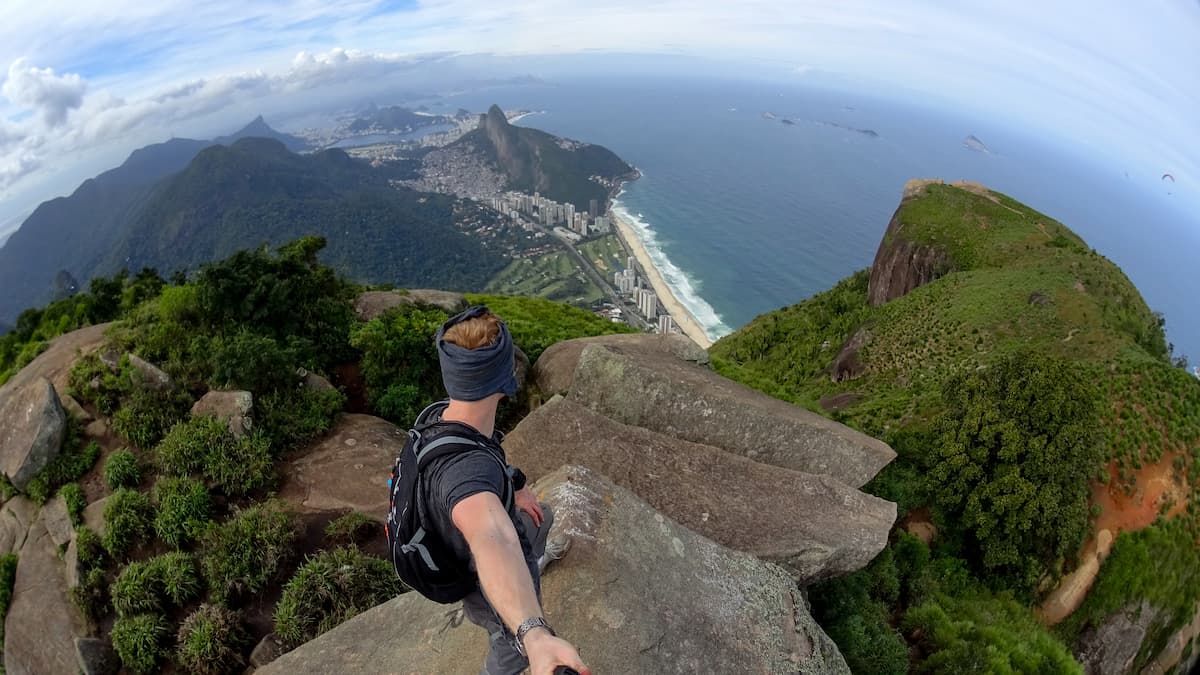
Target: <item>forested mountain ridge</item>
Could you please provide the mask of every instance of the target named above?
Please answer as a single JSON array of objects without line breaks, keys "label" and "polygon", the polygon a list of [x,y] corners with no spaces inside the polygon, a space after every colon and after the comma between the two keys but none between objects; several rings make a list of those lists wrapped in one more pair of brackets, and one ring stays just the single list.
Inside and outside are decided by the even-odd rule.
[{"label": "forested mountain ridge", "polygon": [[231,144],[242,138],[255,136],[274,137],[297,149],[304,147],[303,140],[274,131],[260,116],[236,133],[210,141],[176,138],[135,150],[121,165],[85,181],[69,196],[52,199],[39,205],[0,249],[0,285],[5,291],[0,297],[0,318],[12,322],[21,310],[52,300],[54,276],[62,269],[87,282],[95,268],[102,263],[114,236],[136,213],[150,193],[153,186],[166,177],[185,168],[202,150],[215,144]]},{"label": "forested mountain ridge", "polygon": [[202,151],[185,170],[158,185],[137,216],[120,233],[98,272],[110,274],[121,268],[187,269],[263,243],[277,245],[309,234],[326,236],[330,243],[322,257],[355,279],[404,285],[422,283],[467,290],[479,288],[507,262],[500,253],[486,249],[480,241],[455,229],[454,199],[388,185],[389,174],[334,149],[306,156],[291,153],[278,141],[248,137],[229,146],[215,146]]},{"label": "forested mountain ridge", "polygon": [[[1051,624],[1068,615],[1054,634],[1085,660],[1106,621],[1145,600],[1155,609],[1146,616],[1146,637],[1126,656],[1139,669],[1193,616],[1200,591],[1200,518],[1200,384],[1172,360],[1159,315],[1152,312],[1127,277],[1065,226],[1006,196],[972,184],[912,181],[887,229],[872,267],[803,302],[761,316],[712,347],[713,361],[722,373],[785,399],[799,402],[887,441],[901,455],[868,489],[897,502],[916,532],[936,528],[938,579],[953,565],[975,582],[905,588],[921,576],[882,556],[881,569],[909,576],[898,596],[878,590],[851,592],[852,579],[835,582],[814,597],[852,666],[855,654],[893,653],[892,668],[874,662],[872,672],[905,672],[910,647],[953,670],[954,654],[980,653],[985,646],[955,637],[932,617],[973,623],[964,613],[1001,601],[994,592],[1012,592],[1023,606],[1007,606],[1010,633],[1029,643],[1037,633],[1033,607]],[[1057,593],[1060,578],[1108,551],[1098,540],[1112,545],[1088,596]],[[866,638],[848,626],[849,616],[867,622]],[[913,551],[899,533],[893,556]],[[1069,584],[1087,590],[1091,575]],[[905,643],[919,627],[925,637]],[[1152,526],[1159,513],[1171,518]]]}]

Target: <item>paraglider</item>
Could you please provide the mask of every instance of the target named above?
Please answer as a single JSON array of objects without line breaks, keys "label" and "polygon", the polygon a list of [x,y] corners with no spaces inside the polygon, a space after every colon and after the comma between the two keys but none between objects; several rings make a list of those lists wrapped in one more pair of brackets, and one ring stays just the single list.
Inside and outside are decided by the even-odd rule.
[{"label": "paraglider", "polygon": [[1175,179],[1173,175],[1169,173],[1164,173],[1161,178],[1160,180],[1167,180],[1169,179],[1171,183],[1175,183]]}]

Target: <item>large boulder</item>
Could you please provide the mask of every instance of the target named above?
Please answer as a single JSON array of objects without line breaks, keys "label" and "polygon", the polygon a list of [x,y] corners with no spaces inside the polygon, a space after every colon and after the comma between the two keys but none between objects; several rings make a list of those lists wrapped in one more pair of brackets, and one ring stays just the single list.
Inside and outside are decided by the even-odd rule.
[{"label": "large boulder", "polygon": [[22,388],[11,392],[0,405],[0,470],[18,490],[24,490],[28,484],[60,451],[65,432],[67,417],[52,383],[46,377],[39,377]]},{"label": "large boulder", "polygon": [[86,627],[69,596],[64,577],[64,566],[58,555],[58,547],[47,530],[44,520],[39,518],[33,525],[20,552],[11,602],[5,622],[4,667],[9,675],[39,675],[63,673],[77,673],[79,668],[76,657],[75,638],[86,634]]},{"label": "large boulder", "polygon": [[579,338],[557,342],[545,350],[534,365],[532,373],[532,380],[539,390],[548,397],[554,394],[566,394],[570,389],[580,357],[585,347],[596,344],[618,347],[623,350],[659,354],[671,354],[678,358],[705,366],[710,362],[707,352],[689,338],[680,334],[614,334],[602,336]]},{"label": "large boulder", "polygon": [[104,511],[108,503],[109,497],[105,497],[88,504],[85,508],[82,515],[83,524],[98,535],[103,536],[106,529],[106,522],[104,516]]},{"label": "large boulder", "polygon": [[1119,611],[1097,626],[1092,626],[1081,632],[1075,647],[1075,656],[1088,675],[1122,675],[1132,672],[1133,662],[1139,651],[1150,627],[1160,616],[1160,612],[1146,601],[1142,600]]},{"label": "large boulder", "polygon": [[460,293],[446,291],[425,289],[415,289],[404,291],[369,291],[361,294],[355,299],[354,308],[359,321],[368,321],[402,305],[429,305],[437,307],[451,314],[456,314],[466,309],[468,305],[466,298]]},{"label": "large boulder", "polygon": [[569,397],[603,415],[620,422],[722,449],[759,462],[812,474],[827,475],[853,487],[862,487],[896,456],[887,444],[816,414],[751,389],[670,354],[657,354],[603,345],[589,345],[582,351]]},{"label": "large boulder", "polygon": [[280,493],[282,497],[310,511],[342,511],[348,509],[360,511],[382,519],[387,510],[388,500],[387,482],[394,460],[399,454],[407,438],[407,432],[382,419],[363,414],[345,414],[340,417],[331,431],[319,441],[313,444],[282,471],[285,481]]},{"label": "large boulder", "polygon": [[19,552],[24,544],[29,530],[36,519],[39,511],[39,506],[31,500],[23,496],[18,496],[7,501],[0,510],[0,555],[10,553]]},{"label": "large boulder", "polygon": [[763,464],[714,448],[614,422],[574,402],[557,397],[531,413],[503,441],[509,461],[533,478],[549,474],[564,464],[579,464],[599,472],[643,498],[651,507],[720,544],[784,565],[803,585],[862,569],[885,547],[896,516],[896,505],[863,493],[833,479]]},{"label": "large boulder", "polygon": [[[557,513],[550,537],[568,537],[573,541],[567,556],[549,568],[542,584],[548,621],[562,635],[574,643],[595,673],[850,673],[842,656],[809,614],[801,593],[789,575],[777,566],[725,548],[664,517],[631,492],[582,467],[564,467],[533,486]],[[383,673],[478,674],[488,644],[485,632],[464,620],[460,608],[435,604],[411,592],[362,614],[258,670],[264,675],[302,673]]]},{"label": "large boulder", "polygon": [[252,426],[251,413],[253,406],[253,396],[251,392],[238,390],[222,391],[213,390],[208,392],[195,403],[191,409],[191,416],[210,416],[227,423],[231,433],[236,437],[240,438],[250,431]]}]

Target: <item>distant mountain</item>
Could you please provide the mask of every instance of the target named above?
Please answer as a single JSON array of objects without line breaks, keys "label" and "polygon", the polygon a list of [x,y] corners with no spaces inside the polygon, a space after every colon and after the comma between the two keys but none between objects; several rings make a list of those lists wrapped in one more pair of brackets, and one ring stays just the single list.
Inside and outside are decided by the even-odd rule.
[{"label": "distant mountain", "polygon": [[289,152],[280,141],[247,137],[228,147],[214,146],[203,150],[184,170],[159,184],[134,217],[117,233],[94,274],[109,274],[123,267],[134,270],[149,266],[168,272],[197,266],[261,244],[279,245],[305,235],[324,235],[330,242],[321,259],[358,280],[410,285],[423,284],[455,289],[478,289],[507,262],[500,254],[488,251],[475,239],[455,229],[452,198],[390,186],[388,174],[335,149],[305,156]]},{"label": "distant mountain", "polygon": [[279,141],[289,150],[293,152],[298,152],[310,149],[308,142],[298,137],[274,130],[265,121],[263,117],[259,115],[245,127],[232,135],[215,138],[213,144],[230,145],[243,138],[267,138]]},{"label": "distant mountain", "polygon": [[361,132],[373,129],[384,131],[397,132],[413,131],[421,127],[444,123],[450,120],[446,116],[437,115],[421,114],[400,106],[394,106],[379,108],[372,106],[362,115],[349,124],[349,130],[353,132]]},{"label": "distant mountain", "polygon": [[111,245],[121,228],[131,222],[158,182],[187,166],[202,150],[216,144],[226,145],[247,137],[275,138],[289,147],[304,149],[304,140],[272,130],[260,116],[235,134],[208,141],[178,138],[136,149],[122,165],[83,182],[70,196],[42,202],[0,249],[0,318],[11,322],[24,308],[42,305],[52,300],[56,292],[55,275],[64,269],[85,284],[108,256]]},{"label": "distant mountain", "polygon": [[586,210],[593,198],[605,204],[611,191],[622,178],[630,177],[635,170],[605,147],[559,138],[540,130],[510,125],[500,107],[493,105],[481,119],[480,126],[454,143],[449,148],[468,148],[488,163],[495,165],[506,178],[508,189],[530,193],[537,192],[555,201],[574,204],[578,210]]},{"label": "distant mountain", "polygon": [[91,272],[103,257],[117,232],[149,194],[154,185],[165,176],[182,169],[210,142],[185,139],[174,139],[137,150],[120,166],[85,181],[68,197],[55,198],[40,205],[0,249],[0,286],[4,291],[0,296],[0,318],[11,321],[26,307],[43,305],[54,297],[56,273],[64,268],[80,279],[91,279]]}]

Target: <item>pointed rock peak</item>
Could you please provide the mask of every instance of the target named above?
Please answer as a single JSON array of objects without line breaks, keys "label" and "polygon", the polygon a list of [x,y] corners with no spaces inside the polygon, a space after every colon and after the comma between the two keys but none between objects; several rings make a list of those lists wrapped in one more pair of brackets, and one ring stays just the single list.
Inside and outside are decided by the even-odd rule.
[{"label": "pointed rock peak", "polygon": [[497,105],[493,104],[486,113],[485,122],[490,125],[496,125],[500,127],[509,126],[505,112]]}]

